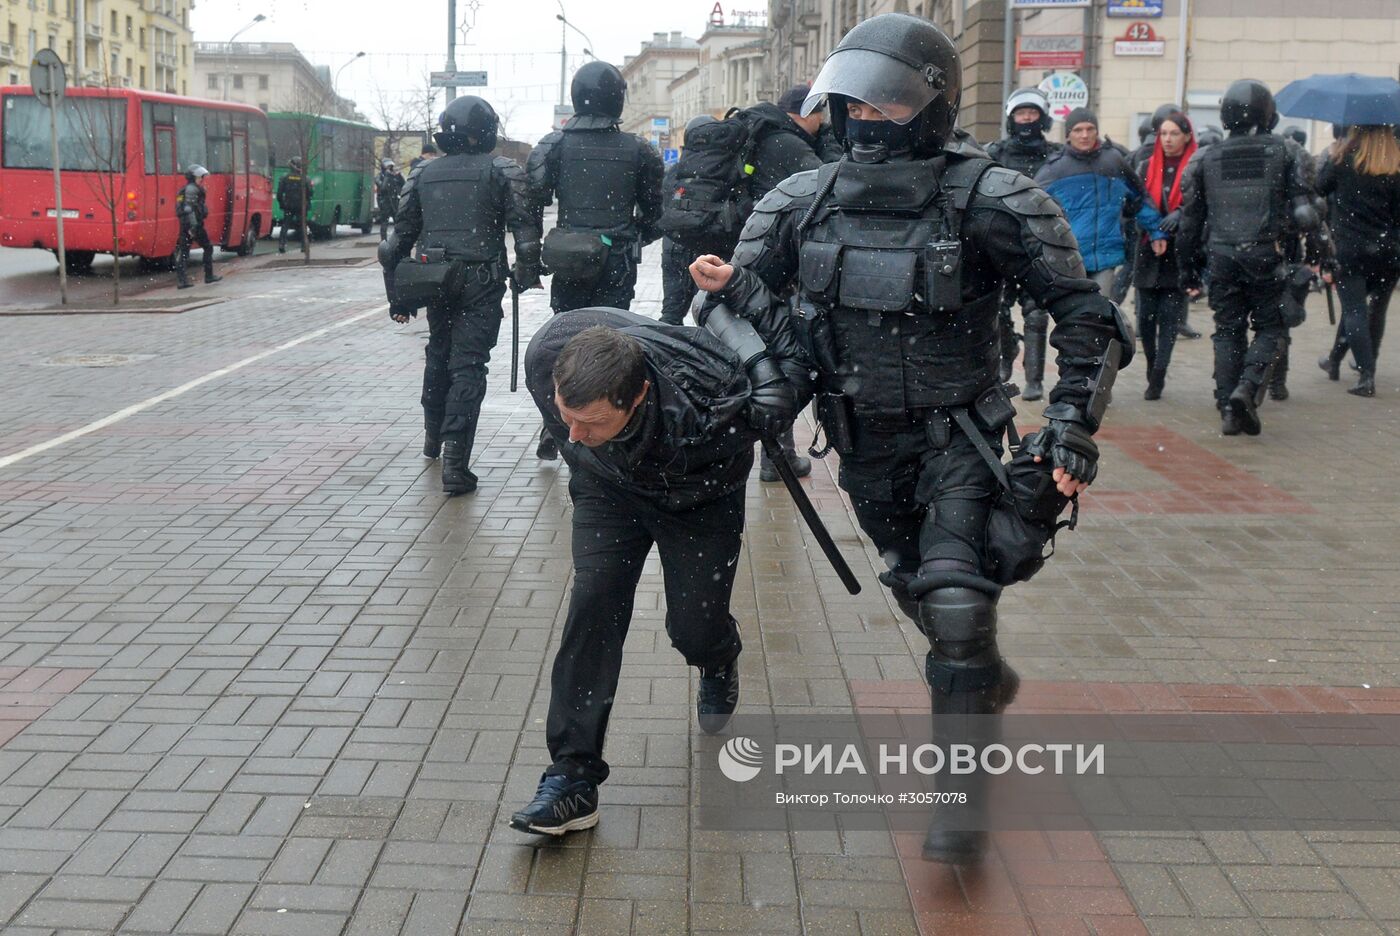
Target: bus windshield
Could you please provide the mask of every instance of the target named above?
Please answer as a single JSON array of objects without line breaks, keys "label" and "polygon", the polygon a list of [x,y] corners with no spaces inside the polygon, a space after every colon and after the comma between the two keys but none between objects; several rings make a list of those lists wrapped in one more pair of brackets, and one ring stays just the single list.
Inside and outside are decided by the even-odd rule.
[{"label": "bus windshield", "polygon": [[[121,98],[84,98],[66,97],[58,114],[58,139],[61,170],[67,171],[94,171],[123,173],[126,169],[126,100]],[[6,95],[3,116],[3,167],[14,169],[53,169],[49,110],[34,96]]]}]

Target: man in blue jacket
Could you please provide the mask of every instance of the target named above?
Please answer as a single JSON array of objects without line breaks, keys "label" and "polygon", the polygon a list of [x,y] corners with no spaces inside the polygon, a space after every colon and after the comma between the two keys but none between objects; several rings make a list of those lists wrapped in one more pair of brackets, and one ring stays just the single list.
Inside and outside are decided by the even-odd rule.
[{"label": "man in blue jacket", "polygon": [[[1076,108],[1066,118],[1068,145],[1044,164],[1034,180],[1063,207],[1079,246],[1088,275],[1099,283],[1101,294],[1110,295],[1116,269],[1126,261],[1126,244],[1119,218],[1126,214],[1134,217],[1138,226],[1151,237],[1153,251],[1159,255],[1166,250],[1166,236],[1159,226],[1161,215],[1145,198],[1141,182],[1119,150],[1101,144],[1096,115],[1087,108]],[[1033,400],[1041,398],[1048,320],[1043,313],[1034,320],[1027,315],[1025,334],[1025,358],[1026,386],[1021,393],[1023,399]]]}]

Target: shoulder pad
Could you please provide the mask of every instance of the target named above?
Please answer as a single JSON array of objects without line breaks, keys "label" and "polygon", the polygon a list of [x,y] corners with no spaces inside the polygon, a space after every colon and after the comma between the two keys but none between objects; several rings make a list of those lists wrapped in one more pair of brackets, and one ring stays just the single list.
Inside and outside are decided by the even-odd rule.
[{"label": "shoulder pad", "polygon": [[[818,170],[806,170],[792,175],[779,182],[773,191],[779,191],[789,196],[789,200],[814,195],[818,187]],[[772,191],[760,201],[760,205],[772,195]]]},{"label": "shoulder pad", "polygon": [[1035,183],[1023,174],[1007,168],[997,166],[989,169],[981,175],[977,185],[977,193],[996,198],[1002,198],[1024,190],[1036,188]]},{"label": "shoulder pad", "polygon": [[498,156],[493,159],[493,168],[499,170],[507,179],[516,180],[525,178],[525,173],[522,167],[514,160],[508,157]]},{"label": "shoulder pad", "polygon": [[400,193],[401,199],[407,197],[412,190],[416,188],[417,183],[423,169],[423,164],[411,170]]}]

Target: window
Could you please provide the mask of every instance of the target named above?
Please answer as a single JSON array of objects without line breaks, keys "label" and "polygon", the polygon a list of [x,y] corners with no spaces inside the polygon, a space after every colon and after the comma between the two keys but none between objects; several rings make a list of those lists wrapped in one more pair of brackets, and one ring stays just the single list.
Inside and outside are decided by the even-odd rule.
[{"label": "window", "polygon": [[143,65],[139,67],[139,86],[144,90],[147,86],[147,81],[146,66]]},{"label": "window", "polygon": [[133,70],[134,64],[132,58],[127,58],[125,64],[125,77],[130,81],[133,77]]},{"label": "window", "polygon": [[206,160],[204,164],[211,173],[227,173],[232,171],[233,166],[230,115],[224,112],[210,110],[205,112],[206,140]]},{"label": "window", "polygon": [[258,90],[269,90],[269,75],[263,74],[258,76]]},{"label": "window", "polygon": [[108,74],[109,77],[118,75],[119,57],[118,53],[113,52],[110,57],[110,68]]},{"label": "window", "polygon": [[[68,97],[58,115],[60,167],[66,171],[98,171],[121,167],[125,150],[126,102],[122,99],[76,98]],[[6,98],[3,125],[3,165],[8,168],[52,169],[52,156],[49,129],[49,111],[34,96],[11,96]]]},{"label": "window", "polygon": [[134,27],[133,18],[130,16],[125,16],[125,34],[127,39],[132,39],[134,36]]},{"label": "window", "polygon": [[144,51],[146,48],[146,28],[142,26],[139,30],[139,48]]},{"label": "window", "polygon": [[207,163],[205,124],[205,112],[202,108],[186,106],[173,107],[176,130],[177,155],[181,169],[195,163],[203,165]]},{"label": "window", "polygon": [[248,126],[248,143],[250,158],[250,171],[265,176],[270,175],[270,157],[267,120],[251,119]]},{"label": "window", "polygon": [[241,90],[243,89],[243,76],[241,74],[233,76],[232,85],[234,89]]},{"label": "window", "polygon": [[55,34],[48,34],[47,48],[56,51],[58,38]]},{"label": "window", "polygon": [[50,14],[57,15],[56,0],[48,0],[48,11]]},{"label": "window", "polygon": [[209,90],[218,90],[220,86],[220,76],[217,74],[208,74],[208,81],[207,86]]},{"label": "window", "polygon": [[112,11],[110,16],[111,24],[110,35],[115,38],[118,34],[118,14],[115,10]]},{"label": "window", "polygon": [[259,102],[257,106],[265,113],[268,113],[270,109],[268,102]]}]

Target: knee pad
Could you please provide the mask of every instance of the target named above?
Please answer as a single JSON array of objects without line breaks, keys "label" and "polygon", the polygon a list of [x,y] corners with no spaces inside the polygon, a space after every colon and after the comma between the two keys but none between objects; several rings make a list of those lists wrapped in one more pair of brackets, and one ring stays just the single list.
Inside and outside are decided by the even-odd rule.
[{"label": "knee pad", "polygon": [[986,593],[969,587],[944,587],[929,591],[919,599],[919,622],[921,629],[930,639],[933,647],[932,655],[941,660],[968,662],[978,659],[990,648],[995,652],[996,623],[996,600]]}]

